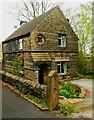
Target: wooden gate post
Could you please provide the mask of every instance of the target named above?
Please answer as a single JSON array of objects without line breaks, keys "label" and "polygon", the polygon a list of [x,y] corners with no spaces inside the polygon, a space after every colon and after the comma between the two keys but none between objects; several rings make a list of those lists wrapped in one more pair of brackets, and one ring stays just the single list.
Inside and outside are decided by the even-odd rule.
[{"label": "wooden gate post", "polygon": [[58,109],[59,101],[59,92],[58,94],[59,88],[59,84],[58,75],[56,71],[52,71],[48,74],[47,87],[47,93],[46,100],[47,98],[47,103],[49,110],[54,110]]}]

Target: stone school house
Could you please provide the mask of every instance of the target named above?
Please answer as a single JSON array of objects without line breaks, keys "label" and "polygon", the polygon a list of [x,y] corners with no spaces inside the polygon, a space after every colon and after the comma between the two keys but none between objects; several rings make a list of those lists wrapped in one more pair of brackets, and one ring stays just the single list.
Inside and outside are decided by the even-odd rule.
[{"label": "stone school house", "polygon": [[66,79],[67,76],[74,77],[76,72],[77,66],[78,43],[78,39],[75,33],[69,23],[67,18],[64,15],[59,6],[54,7],[54,8],[32,20],[28,21],[30,22],[25,23],[20,27],[4,41],[3,42],[2,44],[3,48],[3,70],[7,72],[11,73],[11,64],[13,61],[16,55],[20,56],[22,58],[24,70],[22,71],[23,73],[23,77],[24,77],[33,81],[35,81],[41,84],[47,84],[47,77],[50,71],[55,70],[58,74],[58,80],[61,80]]}]

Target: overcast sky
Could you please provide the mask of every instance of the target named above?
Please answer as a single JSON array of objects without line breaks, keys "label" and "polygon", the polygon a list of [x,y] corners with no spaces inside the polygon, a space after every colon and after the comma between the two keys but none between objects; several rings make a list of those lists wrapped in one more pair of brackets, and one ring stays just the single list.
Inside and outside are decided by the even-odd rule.
[{"label": "overcast sky", "polygon": [[[12,34],[15,29],[14,26],[17,25],[18,27],[19,23],[16,19],[12,18],[14,17],[10,14],[10,12],[15,10],[14,7],[15,9],[15,5],[17,2],[20,3],[18,2],[22,0],[0,0],[0,42],[4,41],[10,34]],[[75,9],[79,9],[80,2],[81,3],[86,2],[91,0],[56,0],[54,1],[56,2],[62,2],[63,1],[64,3],[62,7],[64,7],[61,9],[65,10],[64,9],[72,7],[75,11]],[[53,1],[54,0],[51,0],[49,1]]]}]

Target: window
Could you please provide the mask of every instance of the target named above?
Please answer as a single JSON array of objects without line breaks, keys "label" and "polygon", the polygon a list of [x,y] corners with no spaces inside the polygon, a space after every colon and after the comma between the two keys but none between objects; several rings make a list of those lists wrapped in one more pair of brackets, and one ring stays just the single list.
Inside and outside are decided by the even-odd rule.
[{"label": "window", "polygon": [[42,36],[38,36],[38,43],[41,42],[42,42]]},{"label": "window", "polygon": [[62,34],[58,34],[58,46],[61,47],[66,47],[66,35]]},{"label": "window", "polygon": [[67,72],[67,63],[65,62],[57,62],[57,73],[64,74],[68,73]]},{"label": "window", "polygon": [[22,50],[22,39],[19,39],[19,49]]},{"label": "window", "polygon": [[39,46],[40,45],[44,44],[44,37],[42,35],[38,35],[38,37],[36,38],[36,42]]}]

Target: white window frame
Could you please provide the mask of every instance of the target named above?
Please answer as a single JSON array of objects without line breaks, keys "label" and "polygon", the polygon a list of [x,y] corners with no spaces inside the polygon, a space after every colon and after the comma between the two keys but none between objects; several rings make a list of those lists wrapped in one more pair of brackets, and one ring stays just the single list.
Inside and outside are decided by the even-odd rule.
[{"label": "white window frame", "polygon": [[[67,73],[67,62],[62,62],[61,60],[61,62],[57,62],[57,73],[58,71],[58,66],[60,66],[60,73],[57,74],[61,74],[63,75]],[[62,63],[63,63],[64,72],[62,74]]]},{"label": "white window frame", "polygon": [[22,50],[23,48],[22,41],[24,40],[20,39],[19,40],[19,49]]},{"label": "white window frame", "polygon": [[58,44],[58,47],[66,47],[66,43],[67,39],[66,35],[62,34],[58,34],[58,41],[59,43],[59,39],[61,43],[60,45]]}]

